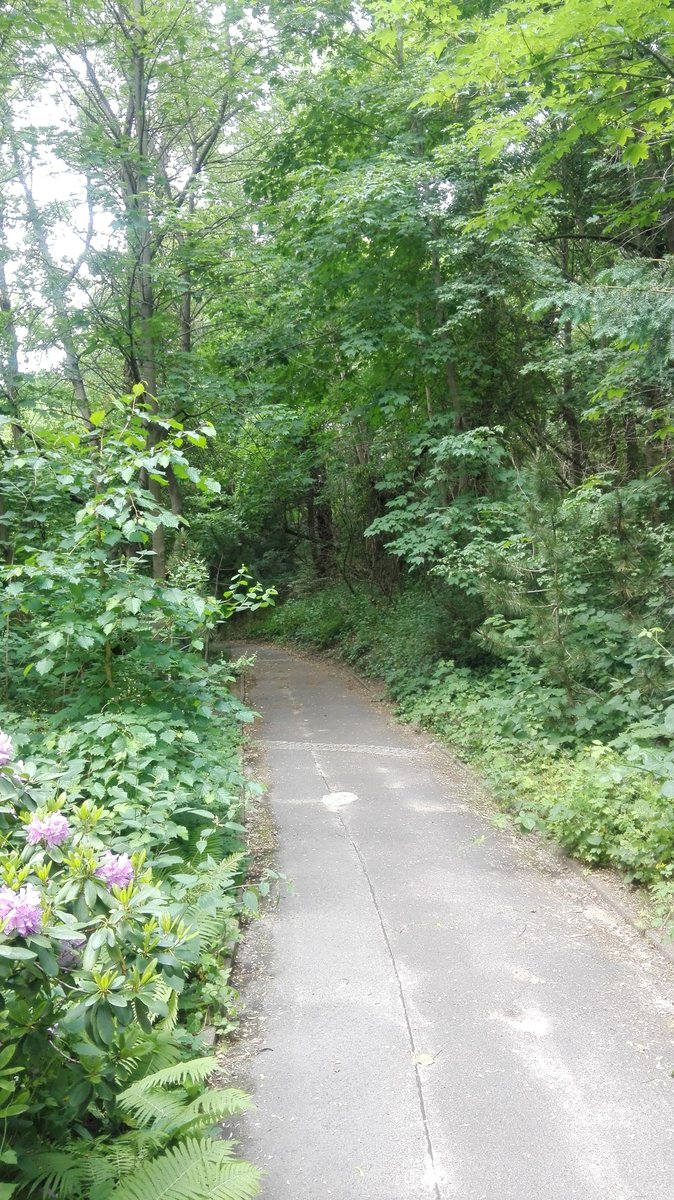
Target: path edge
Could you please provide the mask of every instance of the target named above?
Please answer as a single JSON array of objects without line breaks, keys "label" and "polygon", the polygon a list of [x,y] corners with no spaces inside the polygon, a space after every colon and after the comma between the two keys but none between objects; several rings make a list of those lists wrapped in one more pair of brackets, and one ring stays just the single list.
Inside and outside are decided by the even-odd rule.
[{"label": "path edge", "polygon": [[[670,965],[674,966],[674,946],[667,943],[654,928],[644,924],[628,905],[622,903],[605,884],[596,877],[596,872],[563,852],[562,848],[545,839],[546,846],[562,866],[591,888],[597,897],[623,922],[631,927],[642,940],[650,944]],[[396,714],[394,705],[386,695],[382,684],[379,689],[365,676],[356,671],[353,666],[336,656],[292,644],[273,641],[256,642],[251,639],[242,639],[243,644],[252,648],[253,652],[259,647],[276,647],[299,658],[339,669],[348,675],[352,683],[366,693],[370,703],[386,705],[390,715],[397,725],[421,736],[429,733],[421,726],[402,722]],[[474,767],[455,755],[441,742],[434,740],[428,746],[454,767],[459,767],[469,775],[494,811],[499,811],[496,797],[486,781]],[[245,703],[252,677],[251,668],[246,667],[240,673],[241,699]],[[230,645],[234,648],[238,645],[235,639]],[[526,833],[527,840],[532,839],[532,833]]]}]

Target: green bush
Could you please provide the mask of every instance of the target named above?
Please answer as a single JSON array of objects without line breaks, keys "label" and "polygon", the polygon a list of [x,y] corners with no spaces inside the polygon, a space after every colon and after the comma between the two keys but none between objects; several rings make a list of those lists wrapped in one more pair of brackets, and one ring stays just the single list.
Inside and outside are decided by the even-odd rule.
[{"label": "green bush", "polygon": [[[204,573],[177,567],[170,581],[151,575],[152,537],[160,525],[174,531],[183,523],[143,486],[143,473],[158,473],[168,465],[208,496],[215,485],[186,462],[185,441],[203,443],[209,428],[192,433],[174,420],[161,423],[139,390],[97,415],[90,446],[75,437],[7,450],[0,471],[0,492],[13,500],[13,557],[1,566],[5,630],[3,731],[0,735],[0,1038],[0,1116],[4,1119],[0,1166],[0,1198],[69,1196],[70,1200],[182,1200],[187,1170],[194,1199],[248,1200],[259,1192],[257,1171],[232,1157],[231,1146],[208,1136],[218,1121],[245,1105],[239,1092],[205,1089],[215,1061],[205,1056],[200,1032],[207,1020],[221,1029],[231,1027],[234,996],[227,972],[242,914],[257,909],[257,893],[245,885],[245,841],[241,818],[245,797],[256,789],[243,778],[239,756],[240,726],[253,716],[232,694],[233,665],[204,661],[208,640],[218,624],[237,611],[252,611],[271,602],[273,591],[256,585],[243,566],[219,599],[202,593]],[[35,507],[23,502],[30,493],[52,517],[35,537]],[[148,426],[157,424],[164,436],[148,440]]]},{"label": "green bush", "polygon": [[409,588],[390,599],[362,588],[355,590],[339,584],[305,596],[291,599],[273,610],[266,610],[250,629],[264,637],[323,649],[338,648],[342,656],[366,674],[382,678],[396,697],[407,694],[424,685],[440,658],[451,653],[460,661],[484,661],[484,651],[470,642],[469,636],[474,623],[469,612],[460,610],[452,593],[441,587],[437,596],[422,585]]},{"label": "green bush", "polygon": [[[607,701],[605,714],[586,720],[582,703],[571,709],[565,686],[551,680],[547,670],[515,655],[506,665],[478,656],[467,666],[465,642],[471,620],[455,621],[450,608],[421,587],[410,587],[390,602],[336,586],[303,598],[291,600],[261,618],[256,628],[260,635],[336,650],[361,671],[382,677],[398,702],[400,717],[431,730],[457,753],[480,768],[522,830],[542,829],[570,854],[591,865],[616,867],[635,883],[661,887],[674,877],[674,768],[671,745],[674,729],[674,706],[624,728],[614,742],[594,736],[599,728],[610,734],[620,727],[620,707]],[[463,660],[458,662],[442,656],[457,641],[463,644]]]}]

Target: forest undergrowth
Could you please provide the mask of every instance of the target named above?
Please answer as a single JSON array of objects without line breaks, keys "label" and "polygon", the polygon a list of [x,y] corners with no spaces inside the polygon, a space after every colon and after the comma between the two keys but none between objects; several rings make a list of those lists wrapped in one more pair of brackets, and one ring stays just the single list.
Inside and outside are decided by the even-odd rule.
[{"label": "forest undergrowth", "polygon": [[[269,879],[248,884],[244,809],[261,789],[244,775],[240,750],[242,726],[254,718],[232,691],[238,664],[204,653],[219,625],[234,613],[271,603],[273,592],[255,585],[243,567],[217,600],[210,592],[205,564],[175,547],[164,579],[147,572],[153,530],[178,524],[147,490],[143,477],[169,465],[179,474],[186,466],[184,444],[204,444],[212,429],[159,421],[141,386],[93,418],[89,434],[24,433],[3,463],[4,496],[11,499],[12,559],[2,566],[5,639],[0,742],[0,1039],[0,1119],[3,1123],[0,1196],[55,1196],[97,1200],[204,1199],[247,1200],[258,1193],[259,1173],[235,1156],[231,1142],[211,1135],[221,1121],[247,1109],[249,1099],[237,1089],[207,1086],[219,1064],[211,1042],[235,1028],[238,1002],[228,974],[242,919],[256,911]],[[192,467],[192,485],[208,496],[216,483]]]},{"label": "forest undergrowth", "polygon": [[[477,768],[501,804],[504,815],[522,832],[540,831],[588,866],[616,868],[629,883],[645,887],[656,903],[651,908],[659,923],[668,926],[674,901],[674,828],[671,818],[672,774],[668,746],[674,709],[629,721],[620,710],[607,726],[604,697],[594,697],[595,720],[579,730],[569,715],[566,693],[525,661],[477,666],[465,662],[475,654],[447,628],[445,605],[422,589],[408,589],[393,602],[339,585],[291,600],[245,623],[257,637],[335,652],[359,672],[382,680],[400,718],[430,731],[457,756]],[[646,651],[652,640],[644,634]]]}]

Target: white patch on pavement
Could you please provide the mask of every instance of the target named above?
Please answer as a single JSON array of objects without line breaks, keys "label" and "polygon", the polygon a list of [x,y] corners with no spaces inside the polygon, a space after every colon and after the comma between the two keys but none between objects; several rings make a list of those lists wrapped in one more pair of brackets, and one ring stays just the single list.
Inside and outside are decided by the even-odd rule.
[{"label": "white patch on pavement", "polygon": [[508,969],[510,970],[514,978],[519,981],[535,985],[543,985],[546,981],[542,978],[537,976],[526,969],[518,966],[514,966],[510,965]]},{"label": "white patch on pavement", "polygon": [[355,793],[347,792],[334,792],[322,795],[322,803],[331,811],[335,812],[359,799]]},{"label": "white patch on pavement", "polygon": [[490,1019],[504,1022],[518,1032],[530,1034],[536,1037],[543,1037],[548,1033],[549,1021],[542,1013],[534,1009],[529,1009],[519,1013],[506,1013],[498,1011],[489,1013]]}]

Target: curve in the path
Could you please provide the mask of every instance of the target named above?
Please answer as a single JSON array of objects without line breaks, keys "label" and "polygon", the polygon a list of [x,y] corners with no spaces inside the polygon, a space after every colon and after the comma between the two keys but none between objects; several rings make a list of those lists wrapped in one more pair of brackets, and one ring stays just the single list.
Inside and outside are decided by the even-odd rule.
[{"label": "curve in the path", "polygon": [[271,943],[261,1015],[265,1048],[249,1064],[256,1105],[244,1131],[246,1150],[266,1171],[264,1200],[670,1200],[674,1195],[674,1102],[671,969],[617,923],[579,878],[538,866],[506,832],[496,830],[465,794],[465,775],[441,770],[420,739],[390,722],[341,671],[274,648],[259,648],[252,700],[264,719],[259,733],[267,758],[282,869],[293,882],[293,892],[266,920]]}]

